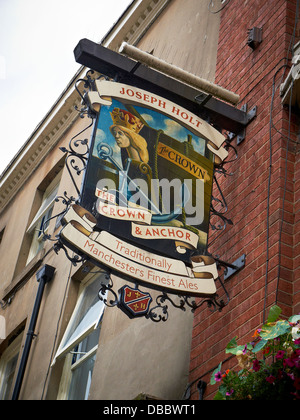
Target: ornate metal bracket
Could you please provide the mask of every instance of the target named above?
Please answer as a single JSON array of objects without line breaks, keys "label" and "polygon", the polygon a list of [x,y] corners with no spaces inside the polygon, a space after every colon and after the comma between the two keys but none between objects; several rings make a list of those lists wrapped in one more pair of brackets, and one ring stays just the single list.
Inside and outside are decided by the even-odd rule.
[{"label": "ornate metal bracket", "polygon": [[86,260],[85,256],[81,256],[77,254],[75,254],[72,256],[70,256],[69,251],[68,253],[69,249],[68,247],[67,249],[59,239],[58,240],[54,245],[53,248],[57,255],[60,250],[63,250],[68,260],[75,266],[80,263],[84,263]]},{"label": "ornate metal bracket", "polygon": [[60,220],[61,217],[67,212],[70,207],[76,200],[73,196],[69,197],[67,196],[67,192],[65,191],[63,196],[57,196],[54,201],[57,202],[62,201],[62,203],[66,206],[64,210],[57,214],[45,220],[44,221],[41,229],[42,229],[43,241],[49,240],[55,242],[57,242],[57,236],[55,236],[55,239],[51,237],[52,236],[48,234],[47,235],[46,230],[51,220],[55,219]]},{"label": "ornate metal bracket", "polygon": [[[62,147],[59,148],[63,153],[67,153],[66,162],[67,169],[77,193],[80,197],[80,191],[76,183],[72,170],[79,176],[82,172],[86,170],[86,167],[90,150],[89,151],[88,139],[79,139],[77,138],[92,126],[97,115],[92,108],[88,98],[88,92],[96,90],[95,84],[95,80],[103,78],[108,79],[106,76],[100,75],[96,78],[91,76],[96,74],[93,70],[89,70],[86,74],[86,79],[78,79],[75,84],[75,87],[82,101],[80,109],[76,105],[75,108],[79,113],[81,118],[87,117],[92,120],[85,128],[71,139],[69,143],[69,149]],[[82,84],[84,88],[82,92],[78,87]]]},{"label": "ornate metal bracket", "polygon": [[216,195],[212,195],[211,204],[211,209],[210,226],[212,233],[211,241],[208,245],[208,248],[217,240],[226,228],[228,224],[233,226],[233,222],[229,218],[225,216],[228,210],[228,206],[226,200],[224,196],[217,178],[216,174],[218,174],[225,177],[234,175],[226,170],[226,165],[236,160],[238,156],[236,150],[230,143],[229,137],[226,141],[225,149],[230,150],[234,152],[234,156],[226,160],[216,167],[214,177],[214,182]]},{"label": "ornate metal bracket", "polygon": [[[144,316],[145,318],[157,323],[160,322],[166,322],[169,317],[168,307],[167,303],[171,304],[174,308],[186,311],[189,307],[193,313],[204,304],[213,312],[218,311],[220,312],[226,305],[229,301],[229,296],[220,278],[219,279],[222,287],[225,292],[227,300],[227,303],[222,299],[218,300],[218,295],[216,295],[202,299],[189,296],[175,295],[171,297],[165,292],[157,296],[155,302],[154,306],[150,307],[146,312],[138,316]],[[120,308],[124,305],[121,298],[120,293],[118,295],[113,289],[113,281],[108,273],[109,283],[102,283],[101,287],[98,294],[99,299],[103,301],[106,306],[110,307],[114,307],[116,306]],[[138,288],[138,284],[134,290],[142,293]],[[107,297],[110,292],[112,295],[111,300]]]},{"label": "ornate metal bracket", "polygon": [[[92,70],[88,70],[86,74],[85,78],[81,78],[76,81],[75,84],[75,88],[82,100],[81,107],[82,108],[78,108],[76,105],[75,108],[80,114],[80,117],[83,118],[87,116],[93,120],[96,118],[96,114],[93,110],[88,99],[88,93],[91,91],[96,91],[95,80],[102,78],[101,77],[107,78],[106,77],[101,75],[96,78],[91,76],[94,75],[95,77],[95,72]],[[79,85],[83,85],[83,91],[79,90]]]},{"label": "ornate metal bracket", "polygon": [[[110,281],[106,284],[107,283],[102,283],[99,291],[98,294],[99,299],[104,302],[104,304],[108,307],[113,307],[118,306],[119,302],[119,298],[118,296],[113,289],[113,282],[111,278],[110,274],[107,274],[106,279]],[[110,293],[113,295],[113,299],[108,300],[107,297],[108,293]]]},{"label": "ornate metal bracket", "polygon": [[[224,177],[234,175],[228,172],[225,167],[227,164],[236,160],[238,156],[237,151],[231,144],[231,142],[234,136],[230,133],[227,138],[225,147],[227,150],[232,149],[235,156],[224,161],[220,166],[216,167],[214,178],[215,190],[218,196],[212,196],[211,209],[211,217],[210,226],[213,233],[211,241],[208,245],[208,249],[222,234],[228,225],[233,225],[232,220],[225,216],[228,210],[227,202],[222,191],[216,175],[217,174]],[[219,267],[224,267],[224,281],[228,280],[232,276],[245,266],[245,254],[244,254],[236,260],[233,264],[223,261],[214,256],[215,259]],[[250,122],[256,115],[256,106],[249,113],[248,117]],[[239,144],[242,140],[238,135],[237,144]],[[246,112],[247,107],[245,106],[242,112]],[[215,232],[219,232],[218,234],[214,234]],[[212,222],[216,219],[215,223]]]},{"label": "ornate metal bracket", "polygon": [[[80,191],[76,184],[75,179],[73,175],[72,170],[74,170],[78,176],[84,171],[86,170],[86,166],[89,152],[88,139],[80,140],[75,138],[77,137],[93,125],[93,120],[87,127],[70,140],[69,149],[67,149],[64,147],[60,147],[60,150],[64,153],[68,153],[65,163],[73,184],[79,197]],[[76,150],[76,148],[80,148],[78,147],[83,146],[83,150]]]}]

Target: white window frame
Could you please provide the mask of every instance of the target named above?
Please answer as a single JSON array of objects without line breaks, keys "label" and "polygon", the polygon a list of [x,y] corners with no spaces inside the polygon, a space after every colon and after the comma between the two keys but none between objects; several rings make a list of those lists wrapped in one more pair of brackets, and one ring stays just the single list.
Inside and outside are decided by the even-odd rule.
[{"label": "white window frame", "polygon": [[102,319],[104,308],[104,302],[99,301],[102,305],[102,310],[96,318],[81,332],[70,342],[68,344],[64,344],[68,336],[73,325],[74,321],[81,306],[84,298],[84,293],[88,286],[90,286],[99,276],[103,274],[103,276],[107,273],[99,271],[98,273],[81,285],[79,292],[79,296],[75,307],[67,327],[65,332],[62,338],[60,346],[59,346],[52,364],[53,366],[57,359],[62,357],[66,354],[75,346],[87,336],[91,331],[99,326]]},{"label": "white window frame", "polygon": [[[62,172],[62,171],[57,175],[44,192],[41,205],[38,210],[35,216],[27,229],[27,234],[33,234],[31,245],[27,259],[26,265],[33,259],[42,248],[43,244],[43,234],[42,227],[45,221],[49,219],[52,215],[53,208],[55,203],[55,199],[57,195]],[[44,232],[47,233],[49,225],[44,228]]]},{"label": "white window frame", "polygon": [[[0,360],[0,396],[1,398],[1,394],[6,393],[6,389],[5,391],[4,388],[7,384],[7,367],[9,363],[13,358],[17,357],[20,351],[23,334],[24,333],[20,333],[16,338],[8,347],[4,352]],[[12,387],[9,391],[9,395],[12,391]],[[3,398],[0,399],[1,400],[3,400]],[[13,383],[12,386],[14,385]]]},{"label": "white window frame", "polygon": [[[93,357],[96,353],[98,348],[98,344],[91,349],[73,364],[71,362],[74,355],[70,352],[75,346],[79,344],[95,330],[101,327],[102,319],[105,307],[104,301],[98,301],[102,303],[98,316],[93,319],[85,328],[79,332],[77,336],[73,337],[72,341],[68,341],[67,339],[73,326],[74,321],[76,318],[77,314],[80,309],[83,302],[85,290],[95,281],[97,281],[97,278],[102,275],[104,282],[105,271],[100,271],[91,278],[87,279],[85,283],[80,285],[79,296],[75,307],[67,327],[52,363],[52,367],[56,362],[56,360],[65,357],[65,361],[58,393],[58,400],[67,400],[70,390],[72,374],[77,368],[89,358]],[[90,384],[87,384],[86,392],[88,393]]]},{"label": "white window frame", "polygon": [[[69,374],[70,378],[69,379],[69,385],[67,389],[66,390],[69,395],[71,383],[71,374],[78,368],[86,361],[91,358],[96,354],[98,347],[98,345],[96,345],[88,352],[84,355],[78,360],[75,363],[71,364],[71,366]],[[89,374],[88,381],[86,385],[85,398],[83,399],[87,400],[88,398],[90,387],[91,385],[92,375]]]}]

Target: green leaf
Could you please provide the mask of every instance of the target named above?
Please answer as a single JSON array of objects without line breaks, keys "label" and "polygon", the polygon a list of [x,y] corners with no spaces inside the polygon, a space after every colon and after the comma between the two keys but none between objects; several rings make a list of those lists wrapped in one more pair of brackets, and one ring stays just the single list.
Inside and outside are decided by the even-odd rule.
[{"label": "green leaf", "polygon": [[281,312],[281,308],[276,305],[275,305],[272,307],[271,308],[268,316],[267,323],[276,322],[278,319]]},{"label": "green leaf", "polygon": [[237,336],[236,336],[227,344],[226,349],[226,354],[229,353],[234,354],[236,355],[238,351],[243,351],[245,346],[241,346],[237,345]]},{"label": "green leaf", "polygon": [[293,323],[293,324],[298,322],[299,320],[300,322],[300,315],[295,315],[291,317],[287,320],[291,323]]},{"label": "green leaf", "polygon": [[252,351],[253,347],[254,346],[250,343],[247,343],[247,351]]},{"label": "green leaf", "polygon": [[215,375],[220,371],[221,371],[222,366],[222,362],[221,361],[217,368],[213,371],[210,381],[210,385],[214,385],[216,384]]},{"label": "green leaf", "polygon": [[252,351],[254,353],[256,353],[263,349],[263,348],[268,342],[268,340],[262,339],[256,344],[256,345]]},{"label": "green leaf", "polygon": [[276,322],[276,324],[272,325],[267,324],[263,326],[260,335],[264,340],[268,340],[276,338],[288,332],[290,328],[288,321],[282,320]]},{"label": "green leaf", "polygon": [[214,399],[215,400],[226,400],[226,399],[223,394],[219,391],[218,391],[215,396]]},{"label": "green leaf", "polygon": [[233,348],[237,346],[237,338],[239,337],[235,336],[232,340],[231,338],[231,341],[227,344],[226,349]]}]

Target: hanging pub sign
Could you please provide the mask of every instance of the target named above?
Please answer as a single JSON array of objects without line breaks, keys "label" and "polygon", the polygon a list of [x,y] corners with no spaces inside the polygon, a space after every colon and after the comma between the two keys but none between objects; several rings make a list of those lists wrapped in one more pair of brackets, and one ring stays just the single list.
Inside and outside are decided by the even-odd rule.
[{"label": "hanging pub sign", "polygon": [[[95,82],[98,90],[89,92],[89,100],[92,107],[99,110],[93,136],[79,204],[72,205],[64,217],[64,227],[60,233],[61,240],[66,246],[84,255],[98,265],[105,266],[136,283],[183,295],[204,296],[214,295],[216,291],[215,281],[218,276],[216,264],[212,257],[206,255],[212,189],[215,163],[223,161],[228,153],[222,146],[225,139],[222,134],[204,120],[177,104],[157,95],[129,85],[100,79]],[[143,296],[132,300],[126,297],[132,290],[123,289],[121,294],[127,310],[133,315],[135,307],[138,312],[148,308],[150,298]]]}]

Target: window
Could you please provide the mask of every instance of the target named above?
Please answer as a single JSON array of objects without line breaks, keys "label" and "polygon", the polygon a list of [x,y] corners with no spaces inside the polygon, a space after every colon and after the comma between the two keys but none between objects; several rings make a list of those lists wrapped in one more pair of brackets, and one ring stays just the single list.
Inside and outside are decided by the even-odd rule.
[{"label": "window", "polygon": [[4,352],[0,360],[0,400],[6,400],[10,399],[13,386],[13,380],[17,364],[20,348],[21,346],[22,334],[19,334],[15,339]]},{"label": "window", "polygon": [[71,353],[73,355],[71,363],[71,381],[69,391],[68,400],[87,400],[91,383],[93,369],[96,358],[96,353],[98,345],[100,330],[101,329],[97,328],[93,331],[84,339],[77,345]]},{"label": "window", "polygon": [[101,272],[95,276],[87,283],[83,286],[68,326],[63,337],[52,365],[53,365],[58,358],[65,357],[65,362],[59,392],[58,399],[79,400],[84,400],[88,399],[94,365],[98,346],[101,324],[104,308],[104,303],[99,299],[98,294],[102,283],[106,282],[106,272]]},{"label": "window", "polygon": [[34,258],[43,247],[43,228],[45,233],[47,232],[49,225],[49,220],[52,215],[56,196],[57,196],[61,173],[59,173],[50,184],[45,191],[43,195],[41,204],[30,225],[26,232],[32,235],[32,240],[27,260],[27,264]]}]

